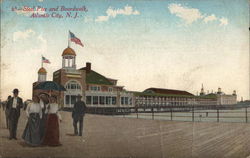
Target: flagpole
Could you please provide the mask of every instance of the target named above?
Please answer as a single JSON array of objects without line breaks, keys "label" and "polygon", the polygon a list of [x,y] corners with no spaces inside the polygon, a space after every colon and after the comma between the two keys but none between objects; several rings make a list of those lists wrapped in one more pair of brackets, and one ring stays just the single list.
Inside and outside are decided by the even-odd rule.
[{"label": "flagpole", "polygon": [[[41,67],[43,67],[43,59],[41,58]],[[42,58],[44,56],[41,55]]]},{"label": "flagpole", "polygon": [[68,33],[68,47],[70,47],[70,41],[69,43],[70,37],[70,30]]}]

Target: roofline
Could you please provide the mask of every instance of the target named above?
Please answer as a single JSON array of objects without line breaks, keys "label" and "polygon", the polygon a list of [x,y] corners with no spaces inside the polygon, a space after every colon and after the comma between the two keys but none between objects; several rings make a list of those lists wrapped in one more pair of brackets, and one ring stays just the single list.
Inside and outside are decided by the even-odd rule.
[{"label": "roofline", "polygon": [[148,90],[153,89],[165,90],[178,91],[187,92],[191,94],[193,94],[189,92],[184,90],[179,90],[173,89],[159,88],[151,87],[144,90],[144,91]]}]

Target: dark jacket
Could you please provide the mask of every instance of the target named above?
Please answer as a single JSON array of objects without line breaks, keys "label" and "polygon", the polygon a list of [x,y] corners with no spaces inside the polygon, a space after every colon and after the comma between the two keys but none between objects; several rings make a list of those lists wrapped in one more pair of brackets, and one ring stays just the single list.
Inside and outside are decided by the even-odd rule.
[{"label": "dark jacket", "polygon": [[83,117],[85,113],[87,108],[85,102],[81,101],[77,101],[74,105],[72,113],[72,117],[74,118]]},{"label": "dark jacket", "polygon": [[[18,97],[17,98],[17,103],[16,110],[17,108],[18,118],[20,115],[20,110],[23,106],[23,103],[22,98]],[[7,111],[8,109],[9,113],[11,109],[13,104],[14,97],[12,97],[12,98],[8,100],[6,108]]]}]

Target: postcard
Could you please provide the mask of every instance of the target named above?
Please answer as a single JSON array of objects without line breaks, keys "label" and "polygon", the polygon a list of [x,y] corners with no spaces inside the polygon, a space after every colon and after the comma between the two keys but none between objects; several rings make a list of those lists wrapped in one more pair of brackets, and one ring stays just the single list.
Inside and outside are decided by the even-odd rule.
[{"label": "postcard", "polygon": [[250,118],[249,13],[249,0],[241,0],[102,0],[0,0],[1,10],[0,92],[0,158],[127,158],[250,158]]}]

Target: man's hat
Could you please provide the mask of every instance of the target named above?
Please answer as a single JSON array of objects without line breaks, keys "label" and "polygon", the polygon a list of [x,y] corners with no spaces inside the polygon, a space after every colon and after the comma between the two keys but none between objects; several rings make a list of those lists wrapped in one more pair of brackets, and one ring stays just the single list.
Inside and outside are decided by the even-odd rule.
[{"label": "man's hat", "polygon": [[13,91],[13,93],[18,93],[19,91],[16,87]]}]

